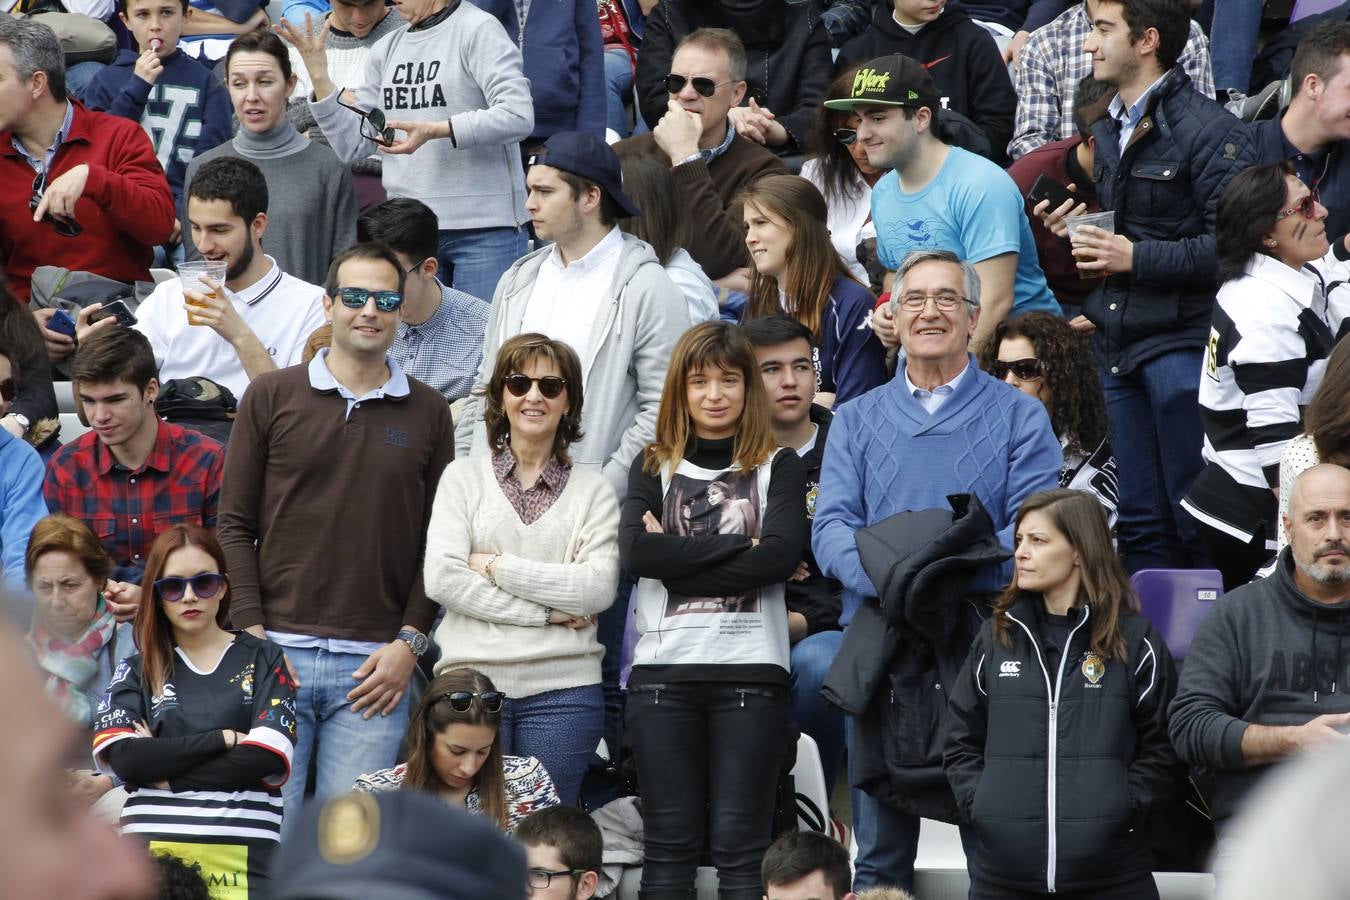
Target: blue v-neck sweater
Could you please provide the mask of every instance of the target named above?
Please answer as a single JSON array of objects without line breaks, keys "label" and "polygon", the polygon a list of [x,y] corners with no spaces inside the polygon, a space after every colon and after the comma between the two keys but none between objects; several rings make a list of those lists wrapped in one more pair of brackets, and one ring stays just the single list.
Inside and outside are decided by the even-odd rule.
[{"label": "blue v-neck sweater", "polygon": [[[878,594],[862,567],[855,541],[855,532],[900,512],[947,507],[946,495],[973,491],[990,513],[1003,545],[1010,547],[1017,508],[1033,493],[1057,487],[1063,454],[1042,403],[979,370],[973,355],[969,357],[970,369],[938,409],[931,416],[906,388],[904,360],[892,381],[844,404],[836,411],[822,466],[812,536],[813,550],[824,573],[844,584],[842,623],[846,626],[863,597]],[[1001,591],[1011,570],[1006,564],[976,574],[972,591]]]}]

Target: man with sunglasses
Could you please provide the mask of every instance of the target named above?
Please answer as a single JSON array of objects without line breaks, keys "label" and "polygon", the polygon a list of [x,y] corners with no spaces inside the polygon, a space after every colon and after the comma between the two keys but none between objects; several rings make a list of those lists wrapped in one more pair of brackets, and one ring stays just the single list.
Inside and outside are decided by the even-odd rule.
[{"label": "man with sunglasses", "polygon": [[[243,398],[227,453],[218,532],[230,566],[233,624],[284,646],[299,683],[294,771],[303,772],[316,760],[316,795],[324,797],[349,790],[359,775],[393,766],[409,717],[409,680],[427,643],[436,608],[422,586],[422,559],[433,500],[442,471],[455,454],[449,408],[439,392],[407,376],[389,352],[402,317],[404,266],[384,245],[362,243],[337,256],[329,270],[324,307],[332,326],[332,343],[308,364],[259,375]],[[288,821],[304,799],[305,778],[294,778],[283,789]]]},{"label": "man with sunglasses", "polygon": [[[47,510],[42,498],[43,464],[36,450],[25,441],[0,428],[0,564],[3,568],[3,584],[0,589],[9,589],[16,596],[27,596],[25,573],[25,556],[32,527],[46,515]],[[11,360],[13,350],[0,344],[0,417],[6,415],[17,392],[15,374]]]},{"label": "man with sunglasses", "polygon": [[[0,210],[0,255],[14,291],[25,303],[30,297],[30,279],[37,266],[57,265],[125,282],[148,279],[154,246],[167,240],[173,231],[175,215],[169,186],[149,138],[139,124],[117,116],[93,112],[66,96],[64,53],[55,33],[37,18],[0,17],[0,161],[0,196],[7,198]],[[56,360],[69,354],[73,344],[67,336],[43,330]],[[55,310],[45,310],[37,316],[44,326]]]},{"label": "man with sunglasses", "polygon": [[728,115],[746,95],[746,49],[735,32],[724,28],[702,28],[685,37],[677,47],[664,80],[667,97],[666,110],[650,133],[635,136],[617,144],[616,151],[648,154],[671,166],[688,216],[695,226],[688,251],[713,281],[737,275],[727,286],[748,291],[748,263],[741,206],[735,197],[761,175],[786,173],[784,165],[772,152],[738,132]]}]

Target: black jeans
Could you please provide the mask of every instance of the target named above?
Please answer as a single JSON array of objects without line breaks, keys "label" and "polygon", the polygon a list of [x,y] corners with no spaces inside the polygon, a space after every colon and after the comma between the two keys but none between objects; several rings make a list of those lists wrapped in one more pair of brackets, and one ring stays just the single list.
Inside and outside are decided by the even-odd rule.
[{"label": "black jeans", "polygon": [[1155,881],[1150,873],[1142,873],[1137,877],[1123,883],[1108,887],[1065,892],[1061,891],[1052,895],[1044,892],[1024,892],[973,879],[969,894],[969,900],[1030,900],[1041,897],[1053,897],[1062,900],[1156,900],[1159,896]]},{"label": "black jeans", "polygon": [[626,714],[626,730],[635,752],[644,810],[645,853],[641,885],[643,899],[692,896],[697,866],[707,838],[719,876],[719,897],[754,900],[761,898],[760,864],[771,839],[776,787],[789,750],[790,708],[788,687],[769,684],[744,684],[728,681],[630,685]]}]

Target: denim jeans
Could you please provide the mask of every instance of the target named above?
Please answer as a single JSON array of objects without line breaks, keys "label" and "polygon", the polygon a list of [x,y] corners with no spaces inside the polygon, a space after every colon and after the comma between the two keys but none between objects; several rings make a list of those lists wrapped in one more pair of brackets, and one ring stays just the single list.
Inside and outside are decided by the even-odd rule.
[{"label": "denim jeans", "polygon": [[503,706],[500,729],[503,754],[537,757],[551,777],[563,805],[577,804],[581,783],[602,733],[604,717],[603,695],[599,684],[575,688],[555,690],[520,698],[509,698]]},{"label": "denim jeans", "polygon": [[1119,483],[1118,544],[1130,573],[1146,568],[1185,568],[1205,565],[1205,556],[1198,542],[1194,520],[1178,506],[1203,466],[1201,451],[1204,437],[1197,398],[1203,354],[1201,349],[1172,351],[1146,361],[1126,376],[1101,371],[1108,408],[1111,444],[1116,461]]},{"label": "denim jeans", "polygon": [[487,302],[491,302],[498,280],[513,263],[527,252],[528,233],[523,227],[497,227],[478,229],[444,230],[439,232],[437,255],[442,282]]},{"label": "denim jeans", "polygon": [[1262,14],[1262,0],[1214,0],[1214,23],[1210,35],[1210,50],[1214,85],[1218,91],[1232,89],[1245,93],[1266,85],[1250,85],[1253,59],[1256,55]]},{"label": "denim jeans", "polygon": [[322,649],[285,647],[285,652],[294,667],[300,683],[296,698],[297,730],[291,776],[283,788],[284,809],[283,834],[287,824],[294,822],[304,799],[308,771],[312,757],[316,764],[316,799],[350,791],[358,776],[393,766],[409,720],[410,698],[408,690],[395,710],[387,716],[376,715],[363,720],[364,711],[353,712],[345,696],[358,683],[351,675],[369,658],[360,654],[334,653]]},{"label": "denim jeans", "polygon": [[106,66],[101,62],[85,61],[66,68],[66,82],[67,92],[76,99],[83,100],[84,93],[96,75]]},{"label": "denim jeans", "polygon": [[792,647],[790,652],[792,717],[801,730],[811,736],[818,746],[827,791],[832,791],[837,772],[844,751],[844,716],[838,709],[827,703],[820,693],[820,688],[843,639],[843,631],[823,631],[804,638]]},{"label": "denim jeans", "polygon": [[768,684],[725,682],[630,683],[626,727],[635,753],[643,799],[645,853],[641,889],[644,900],[691,896],[706,833],[723,900],[757,900],[761,897],[760,864],[771,839],[776,787],[787,757],[789,736],[789,701],[786,687]]},{"label": "denim jeans", "polygon": [[633,70],[627,50],[620,49],[605,49],[604,58],[607,109],[606,116],[606,127],[615,132],[621,139],[629,136],[628,114],[627,109],[633,102]]}]

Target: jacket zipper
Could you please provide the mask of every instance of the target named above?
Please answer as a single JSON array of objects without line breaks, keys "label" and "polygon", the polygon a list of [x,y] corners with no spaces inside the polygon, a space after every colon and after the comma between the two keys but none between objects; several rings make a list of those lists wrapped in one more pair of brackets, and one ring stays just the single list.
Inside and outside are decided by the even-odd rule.
[{"label": "jacket zipper", "polygon": [[1039,643],[1029,628],[1009,612],[1008,617],[1019,625],[1027,635],[1035,652],[1045,680],[1048,696],[1047,775],[1047,893],[1056,893],[1057,855],[1057,729],[1058,701],[1064,668],[1074,636],[1087,620],[1090,607],[1084,606],[1083,616],[1070,632],[1061,653],[1055,682],[1052,688]]}]

